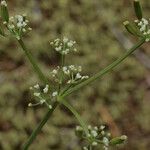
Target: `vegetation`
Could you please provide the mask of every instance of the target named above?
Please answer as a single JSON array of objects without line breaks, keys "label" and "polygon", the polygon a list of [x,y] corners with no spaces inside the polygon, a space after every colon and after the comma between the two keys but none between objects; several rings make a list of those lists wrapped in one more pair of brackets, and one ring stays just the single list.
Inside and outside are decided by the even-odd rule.
[{"label": "vegetation", "polygon": [[[91,74],[91,76],[82,76],[80,73],[82,67],[77,68],[73,66],[64,66],[64,54],[67,54],[76,42],[70,41],[66,38],[63,39],[63,43],[58,39],[50,44],[59,47],[54,47],[56,51],[60,52],[62,48],[61,47],[64,42],[65,51],[61,51],[62,58],[61,65],[58,69],[53,69],[52,74],[49,75],[48,67],[49,67],[50,60],[54,60],[51,67],[58,66],[60,58],[60,56],[46,50],[51,48],[48,46],[43,48],[43,43],[47,40],[44,38],[40,50],[34,53],[39,59],[43,63],[39,69],[39,67],[33,57],[24,44],[23,36],[28,33],[31,29],[28,25],[28,21],[25,15],[16,17],[16,21],[14,18],[10,17],[7,8],[7,3],[4,1],[1,2],[1,12],[3,24],[8,30],[17,40],[20,46],[21,46],[32,65],[34,70],[38,75],[45,85],[42,87],[43,91],[41,94],[39,84],[37,84],[30,90],[34,90],[32,94],[40,100],[37,104],[29,103],[29,106],[39,105],[32,110],[26,108],[27,104],[25,100],[31,98],[26,87],[38,81],[34,75],[26,76],[33,71],[25,69],[24,67],[22,76],[18,78],[18,72],[12,76],[15,71],[11,72],[11,78],[16,83],[8,81],[9,84],[5,84],[8,82],[2,82],[2,106],[7,106],[8,111],[6,116],[6,109],[3,107],[1,111],[5,110],[5,114],[2,118],[2,127],[6,127],[7,123],[12,131],[11,125],[13,126],[13,130],[20,134],[15,136],[15,132],[12,132],[13,140],[9,131],[6,135],[6,132],[9,128],[3,133],[2,137],[7,137],[2,139],[1,146],[2,149],[21,149],[22,143],[25,139],[26,133],[29,135],[34,127],[29,128],[31,124],[35,125],[42,116],[45,111],[40,105],[46,104],[49,110],[38,127],[34,130],[26,144],[24,145],[24,149],[28,149],[39,132],[47,121],[58,104],[59,103],[65,106],[75,115],[82,127],[78,127],[76,131],[82,133],[82,137],[86,138],[90,143],[89,147],[84,147],[84,149],[93,149],[100,142],[106,150],[109,144],[120,144],[127,138],[124,136],[114,138],[108,142],[106,136],[98,141],[97,136],[99,129],[96,127],[93,129],[85,124],[77,112],[72,106],[73,105],[82,110],[81,107],[87,108],[85,116],[86,120],[92,124],[94,123],[101,122],[98,124],[105,124],[111,127],[115,127],[117,130],[113,133],[113,137],[118,134],[119,131],[115,122],[124,120],[124,116],[122,113],[128,110],[124,109],[124,103],[130,104],[130,102],[120,102],[115,100],[119,98],[124,99],[131,99],[131,94],[134,90],[134,82],[130,81],[132,84],[128,84],[128,76],[130,73],[130,69],[120,75],[120,88],[114,88],[112,83],[116,84],[119,80],[114,73],[114,77],[104,77],[111,83],[107,85],[105,81],[101,81],[102,86],[96,85],[88,89],[84,88],[83,92],[68,98],[72,100],[72,105],[71,105],[63,98],[88,84],[107,73],[123,61],[127,57],[145,42],[149,42],[150,34],[147,20],[143,18],[138,0],[134,2],[135,11],[138,19],[137,21],[136,19],[134,25],[128,21],[124,22],[126,29],[132,34],[137,37],[140,37],[140,41],[128,51],[110,65],[103,70],[92,76],[93,72],[97,69],[96,63],[99,58],[97,55],[93,56],[98,52],[91,51],[88,47],[95,46],[91,49],[95,49],[97,42],[96,37],[87,40],[87,44],[83,49],[82,53],[77,53],[78,57],[76,58],[72,57],[71,63],[75,63],[80,62],[87,65],[87,73]],[[32,144],[31,149],[50,149],[48,148],[57,149],[66,149],[66,147],[71,148],[72,144],[66,141],[69,134],[62,135],[64,144],[60,143],[61,133],[58,137],[58,133],[62,132],[61,125],[63,128],[70,123],[72,128],[75,123],[73,118],[67,116],[71,113],[62,107],[60,111],[56,112],[54,118],[52,118],[52,122],[47,126],[47,130],[41,134],[41,139],[40,136],[37,140],[39,146],[35,147],[37,144]],[[58,82],[58,89],[52,93],[52,97],[56,97],[56,100],[51,101],[47,101],[45,96],[47,96],[52,84],[49,84],[47,77],[52,75],[55,79],[54,81]],[[22,62],[22,56],[15,56],[13,52],[12,55],[16,66],[11,70],[15,70],[19,67],[24,65],[24,61]],[[66,79],[65,75],[68,75],[68,71],[73,71],[73,75],[71,79],[67,79],[67,84],[71,84],[70,85],[61,90],[61,86]],[[2,50],[1,55],[4,56],[4,62],[11,56]],[[59,27],[55,30],[57,34],[61,34],[63,25],[59,23]],[[110,51],[108,59],[113,59],[118,52],[114,52]],[[109,48],[104,44],[109,41],[102,35],[102,46]],[[102,59],[103,64],[98,68],[102,68],[105,63],[107,54],[106,53]],[[141,75],[137,70],[138,75],[136,81],[138,77],[142,77],[145,70],[140,68]],[[74,18],[74,14],[70,13],[70,17],[75,19],[79,26],[78,28],[82,28],[82,25]],[[14,40],[11,39],[8,46],[12,48],[14,47]],[[140,99],[142,91],[141,90],[139,95],[137,91],[134,98]],[[136,62],[132,57],[130,65],[136,66]],[[2,26],[1,31],[1,35],[5,37],[6,35]],[[10,102],[3,103],[5,98],[13,100]],[[12,113],[16,114],[12,122],[10,122]],[[72,135],[71,135],[73,143],[78,140]],[[76,147],[79,148],[81,144],[74,144],[73,149]],[[61,117],[65,117],[64,124],[66,124],[62,126],[62,121]],[[93,7],[93,2],[92,5],[87,2],[85,6]],[[56,77],[57,73],[60,69],[60,78]],[[83,102],[73,101],[76,99],[83,99]],[[123,87],[121,80],[122,79],[126,79]],[[98,111],[103,119],[98,121],[99,116]],[[91,139],[88,135],[90,133],[95,137]],[[77,2],[77,5],[81,6],[83,2]],[[66,64],[71,60],[66,57]],[[22,117],[26,119],[27,125],[22,119]],[[77,40],[80,39],[76,33],[75,35]],[[41,9],[36,6],[42,15]],[[117,77],[121,71],[116,72]],[[20,88],[13,89],[15,85]],[[119,105],[117,110],[114,105]],[[67,6],[62,0],[63,6]],[[43,27],[47,27],[45,21]],[[102,101],[98,101],[99,97],[101,97]],[[89,59],[83,58],[88,55]],[[90,114],[95,117],[89,118]],[[6,72],[7,68],[4,68],[4,73]],[[89,107],[92,112],[91,114],[88,109]],[[34,40],[33,39],[31,46],[33,46]],[[38,31],[41,32],[45,30],[43,29]],[[24,101],[19,102],[20,98]],[[40,46],[34,48],[40,49]],[[41,68],[46,68],[41,71],[40,68]],[[87,103],[91,102],[92,106]],[[51,131],[55,132],[54,136]],[[45,54],[49,52],[49,56]],[[20,87],[24,87],[22,91]],[[69,127],[65,127],[68,131]],[[95,8],[97,6],[94,2]],[[90,37],[86,35],[85,38]],[[88,101],[84,102],[86,98]],[[119,112],[115,111],[121,109]],[[27,84],[23,83],[24,80]],[[93,17],[99,17],[98,15]],[[82,31],[78,32],[82,34]],[[35,42],[38,42],[36,38]],[[76,52],[76,49],[72,50]],[[18,58],[20,62],[17,62]],[[9,64],[5,65],[9,67]],[[52,89],[56,89],[53,86]],[[99,96],[100,92],[102,96]],[[41,140],[44,136],[44,140]],[[10,144],[7,144],[8,140]],[[92,68],[88,66],[93,66]],[[66,46],[67,43],[68,49]],[[9,19],[11,23],[10,25]],[[84,112],[80,111],[84,114]]]}]

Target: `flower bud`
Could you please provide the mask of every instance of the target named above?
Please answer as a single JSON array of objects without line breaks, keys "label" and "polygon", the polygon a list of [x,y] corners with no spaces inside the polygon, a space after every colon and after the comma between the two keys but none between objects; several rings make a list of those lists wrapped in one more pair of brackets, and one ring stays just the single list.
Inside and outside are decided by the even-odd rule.
[{"label": "flower bud", "polygon": [[81,138],[84,133],[84,131],[82,127],[78,126],[77,126],[75,130],[76,137],[77,136]]},{"label": "flower bud", "polygon": [[4,0],[2,0],[1,3],[1,15],[3,22],[4,22],[8,23],[9,21],[9,15],[6,1]]},{"label": "flower bud", "polygon": [[126,135],[122,135],[122,136],[114,138],[110,141],[111,146],[112,145],[116,145],[124,143],[127,139],[127,136]]},{"label": "flower bud", "polygon": [[130,23],[129,21],[126,21],[123,23],[128,32],[135,36],[143,37],[141,36],[143,36],[139,30],[135,25]]},{"label": "flower bud", "polygon": [[134,7],[135,13],[138,19],[141,20],[143,15],[142,14],[142,10],[139,0],[134,0]]}]

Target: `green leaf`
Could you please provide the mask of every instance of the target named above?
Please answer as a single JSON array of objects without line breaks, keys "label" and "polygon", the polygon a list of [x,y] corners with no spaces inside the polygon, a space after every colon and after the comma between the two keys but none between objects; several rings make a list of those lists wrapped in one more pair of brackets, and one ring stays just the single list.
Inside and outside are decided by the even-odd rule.
[{"label": "green leaf", "polygon": [[135,13],[138,19],[141,20],[143,16],[142,14],[142,10],[139,0],[134,0],[134,7]]},{"label": "green leaf", "polygon": [[112,139],[110,142],[111,145],[115,145],[122,144],[127,140],[127,136],[125,135],[120,136],[122,137],[117,137]]},{"label": "green leaf", "polygon": [[5,3],[6,3],[6,1],[2,1],[1,4],[1,15],[3,22],[4,22],[8,23],[9,21],[9,15],[8,11],[7,4],[2,4]]}]

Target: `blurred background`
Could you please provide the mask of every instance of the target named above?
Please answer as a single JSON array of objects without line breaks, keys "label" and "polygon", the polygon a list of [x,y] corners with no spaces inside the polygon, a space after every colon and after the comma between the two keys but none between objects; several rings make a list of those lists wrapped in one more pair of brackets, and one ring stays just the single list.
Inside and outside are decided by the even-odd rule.
[{"label": "blurred background", "polygon": [[[128,35],[123,26],[122,22],[129,18],[134,20],[135,18],[132,4],[133,0],[57,0],[12,0],[8,2],[11,15],[26,13],[29,17],[33,30],[24,40],[28,48],[36,58],[44,73],[50,78],[50,71],[59,64],[60,60],[59,56],[53,51],[49,44],[51,40],[65,36],[73,40],[77,41],[77,47],[79,52],[75,55],[69,55],[66,60],[68,64],[81,64],[85,74],[91,75],[102,69],[123,54],[127,48],[131,47],[137,40]],[[124,134],[128,136],[128,141],[125,146],[118,147],[117,150],[149,150],[150,144],[150,66],[150,58],[149,45],[145,43],[139,51],[130,57],[122,64],[107,75],[90,86],[84,87],[67,98],[75,107],[89,124],[96,125],[105,124],[110,130],[113,136]],[[28,108],[27,106],[31,99],[29,87],[36,83],[40,83],[30,64],[26,58],[22,50],[14,39],[0,38],[0,128],[0,150],[20,150],[22,145],[27,139],[34,128],[46,112],[47,108],[41,107]],[[63,107],[59,107],[55,112],[36,139],[30,149],[33,150],[81,150],[80,144],[74,133],[74,128],[78,123],[71,113]],[[145,17],[148,17],[150,8],[149,0],[142,1]]]}]

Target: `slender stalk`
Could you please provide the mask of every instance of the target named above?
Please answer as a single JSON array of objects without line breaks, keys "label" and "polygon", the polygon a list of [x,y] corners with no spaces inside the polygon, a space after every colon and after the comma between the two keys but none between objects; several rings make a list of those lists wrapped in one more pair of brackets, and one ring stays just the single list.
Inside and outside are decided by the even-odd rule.
[{"label": "slender stalk", "polygon": [[90,150],[92,150],[92,146],[90,144],[89,149]]},{"label": "slender stalk", "polygon": [[88,128],[86,124],[83,120],[80,115],[72,105],[68,103],[69,102],[64,99],[59,98],[61,99],[59,100],[61,104],[62,104],[70,110],[74,115],[79,122],[80,124],[83,128],[86,134],[88,134],[89,133]]},{"label": "slender stalk", "polygon": [[65,55],[61,55],[61,65],[60,63],[61,69],[60,80],[58,92],[60,92],[61,88],[61,86],[63,83],[63,68],[65,61]]},{"label": "slender stalk", "polygon": [[[78,85],[77,85],[69,90],[60,97],[62,98],[68,95],[84,86],[85,86],[90,83],[97,79],[98,78],[102,77],[105,74],[109,72],[119,64],[132,53],[145,42],[145,39],[143,39],[140,41],[128,51],[121,57],[115,61],[107,67],[103,69],[103,70],[96,74],[94,76],[83,82]],[[48,120],[57,106],[58,104],[58,102],[56,102],[52,109],[47,112],[42,120],[37,127],[32,133],[28,140],[24,146],[23,150],[28,150],[29,147],[32,143],[38,134],[41,130],[42,128]],[[35,62],[33,60],[32,57],[31,53],[28,52],[25,47],[23,42],[22,41],[18,41],[22,47],[26,54],[32,64],[35,69],[37,67],[34,67],[37,66]],[[40,71],[35,70],[38,74],[39,76],[42,80],[44,79],[44,82],[46,82],[46,79],[43,78],[43,74],[39,73]],[[34,62],[33,64],[32,61]],[[33,65],[35,64],[35,66]]]},{"label": "slender stalk", "polygon": [[122,62],[124,60],[138,48],[143,44],[144,44],[145,40],[145,38],[142,39],[135,45],[123,55],[111,64],[96,74],[90,78],[82,82],[74,87],[70,89],[61,96],[64,97],[65,97],[69,95],[75,91],[89,84],[99,78],[103,76],[109,72]]},{"label": "slender stalk", "polygon": [[47,79],[44,75],[41,70],[38,66],[35,60],[30,51],[28,51],[23,41],[21,40],[22,39],[18,40],[18,42],[22,48],[26,55],[32,65],[34,70],[37,74],[41,80],[42,82],[43,80],[44,84],[48,84],[48,80]]},{"label": "slender stalk", "polygon": [[28,150],[28,149],[32,143],[35,139],[38,134],[41,130],[44,125],[45,125],[49,118],[52,114],[57,106],[58,106],[58,102],[55,102],[55,103],[52,108],[53,109],[48,110],[47,112],[40,123],[38,125],[32,133],[28,140],[27,141],[24,145],[23,148],[23,150]]},{"label": "slender stalk", "polygon": [[[49,118],[50,117],[57,106],[58,104],[58,102],[55,102],[52,109],[48,110],[47,113],[46,113],[41,121],[32,133],[31,135],[25,144],[24,143],[23,150],[28,150],[29,147],[32,143],[38,134],[41,130],[44,125],[45,125]],[[26,55],[32,65],[34,70],[37,74],[38,76],[44,84],[48,84],[48,80],[47,79],[42,72],[38,66],[35,60],[30,51],[28,51],[23,41],[22,40],[18,40],[19,43]]]}]

